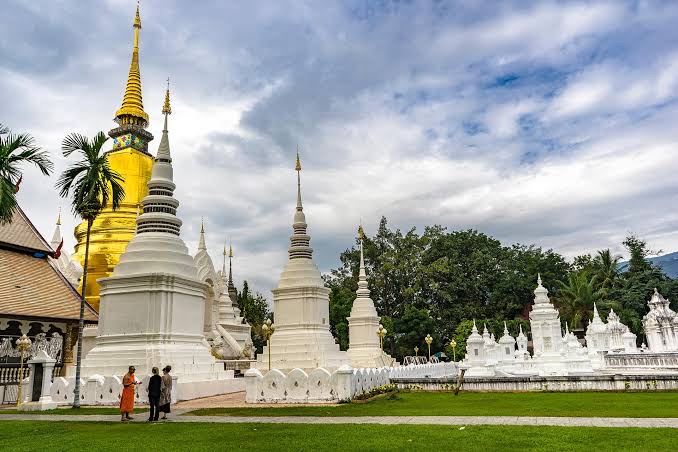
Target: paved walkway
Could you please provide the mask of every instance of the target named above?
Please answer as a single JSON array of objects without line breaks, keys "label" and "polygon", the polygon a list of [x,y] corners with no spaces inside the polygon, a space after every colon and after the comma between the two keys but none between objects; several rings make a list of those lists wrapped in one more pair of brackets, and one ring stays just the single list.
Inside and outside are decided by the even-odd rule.
[{"label": "paved walkway", "polygon": [[[501,416],[391,416],[369,417],[318,417],[302,416],[268,417],[211,416],[173,415],[168,422],[179,422],[188,423],[195,422],[218,423],[265,423],[288,424],[373,424],[394,425],[405,424],[450,425],[460,426],[471,425],[523,425],[528,426],[541,425],[545,426],[624,427],[659,427],[678,428],[678,418],[590,418],[568,417],[523,417]],[[64,415],[9,414],[0,416],[0,422],[4,420],[39,421],[57,421],[120,422],[118,415]],[[134,418],[133,423],[146,422],[145,413],[140,413]]]}]

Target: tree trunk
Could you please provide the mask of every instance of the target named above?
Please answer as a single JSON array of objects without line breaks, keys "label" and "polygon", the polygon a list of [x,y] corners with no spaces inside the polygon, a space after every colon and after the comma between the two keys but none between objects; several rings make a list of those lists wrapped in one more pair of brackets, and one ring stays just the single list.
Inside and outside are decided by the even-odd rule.
[{"label": "tree trunk", "polygon": [[88,219],[87,224],[86,243],[84,264],[83,273],[81,299],[79,317],[79,323],[77,347],[75,384],[74,395],[73,408],[80,408],[80,379],[81,371],[82,349],[84,322],[84,314],[86,295],[86,288],[88,269],[88,260],[91,228],[93,223],[93,219]]}]

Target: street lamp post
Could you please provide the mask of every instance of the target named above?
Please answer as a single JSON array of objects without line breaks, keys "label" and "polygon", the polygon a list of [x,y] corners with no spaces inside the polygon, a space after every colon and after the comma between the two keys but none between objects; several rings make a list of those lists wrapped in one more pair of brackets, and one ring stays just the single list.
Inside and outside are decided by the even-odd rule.
[{"label": "street lamp post", "polygon": [[387,329],[384,328],[383,325],[380,324],[378,329],[377,332],[378,337],[379,335],[380,341],[380,348],[383,352],[383,339],[384,337],[387,333]]},{"label": "street lamp post", "polygon": [[268,345],[268,369],[271,370],[271,337],[274,331],[275,327],[271,320],[267,319],[265,323],[264,323],[262,327],[262,331],[267,341]]},{"label": "street lamp post", "polygon": [[457,362],[456,361],[456,346],[457,344],[455,340],[453,338],[450,343],[451,348],[452,346],[453,352],[453,361]]},{"label": "street lamp post", "polygon": [[431,334],[427,334],[427,335],[425,338],[425,342],[427,343],[428,347],[428,357],[429,363],[431,360],[431,343],[433,342],[433,338],[429,335]]},{"label": "street lamp post", "polygon": [[18,388],[16,406],[18,407],[21,402],[21,394],[23,378],[24,354],[30,349],[31,345],[31,340],[24,333],[16,342],[17,348],[20,353],[20,368],[18,380]]}]

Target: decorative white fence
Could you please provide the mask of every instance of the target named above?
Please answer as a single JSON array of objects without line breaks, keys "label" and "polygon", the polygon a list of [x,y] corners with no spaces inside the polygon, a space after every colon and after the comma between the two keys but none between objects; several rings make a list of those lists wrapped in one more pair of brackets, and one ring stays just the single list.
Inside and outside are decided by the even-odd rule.
[{"label": "decorative white fence", "polygon": [[[95,375],[91,377],[81,379],[81,405],[115,405],[119,404],[122,391],[122,378],[117,376],[107,376]],[[65,378],[63,377],[56,377],[50,388],[50,394],[53,401],[60,405],[69,405],[73,403],[75,379],[74,377]],[[150,376],[144,376],[141,380],[141,384],[137,385],[135,389],[135,402],[142,404],[148,403],[147,391],[147,387]],[[172,393],[172,403],[176,402],[176,389]],[[173,376],[173,387],[176,388],[177,377]]]},{"label": "decorative white fence", "polygon": [[257,369],[251,369],[245,374],[246,384],[246,402],[251,403],[334,403],[348,400],[369,390],[389,383],[389,368],[354,369],[347,366],[343,366],[332,373],[323,368],[317,368],[308,373],[301,369],[294,369],[286,375],[278,369],[273,369],[263,374]]},{"label": "decorative white fence", "polygon": [[459,369],[457,363],[451,362],[446,363],[424,364],[403,366],[391,368],[389,374],[389,378],[430,378],[455,377],[458,375]]},{"label": "decorative white fence", "polygon": [[420,378],[456,376],[458,371],[456,364],[451,363],[413,365],[391,368],[362,368],[354,369],[347,366],[341,367],[332,373],[323,368],[317,368],[308,373],[301,369],[293,369],[287,375],[277,369],[272,369],[264,374],[256,369],[251,369],[245,373],[246,387],[246,402],[251,403],[333,403],[350,400],[377,387],[389,384],[391,378]]}]

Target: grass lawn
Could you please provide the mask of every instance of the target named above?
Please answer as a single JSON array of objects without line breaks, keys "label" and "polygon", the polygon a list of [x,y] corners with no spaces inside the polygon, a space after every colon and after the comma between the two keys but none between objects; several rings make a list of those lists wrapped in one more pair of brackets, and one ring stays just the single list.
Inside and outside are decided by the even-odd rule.
[{"label": "grass lawn", "polygon": [[3,450],[20,451],[42,451],[47,450],[70,451],[94,450],[99,451],[176,451],[241,449],[263,451],[286,450],[302,451],[333,450],[439,450],[490,451],[494,450],[515,451],[555,451],[588,450],[594,448],[598,451],[654,451],[675,450],[678,443],[678,431],[670,429],[483,426],[469,426],[460,431],[460,427],[401,425],[396,426],[374,425],[317,425],[176,423],[172,424],[60,422],[36,421],[0,421],[0,436]]},{"label": "grass lawn", "polygon": [[257,416],[414,416],[423,415],[452,416],[461,415],[478,416],[482,415],[505,416],[558,416],[581,417],[678,417],[678,392],[651,393],[615,392],[537,393],[461,393],[457,396],[447,392],[401,392],[384,398],[378,398],[367,403],[353,403],[322,407],[299,406],[295,407],[208,408],[189,412],[194,415]]},{"label": "grass lawn", "polygon": [[[78,409],[74,409],[69,406],[67,407],[60,407],[56,410],[42,411],[19,411],[15,409],[4,409],[0,410],[0,417],[4,414],[25,414],[46,415],[50,414],[67,415],[114,415],[112,414],[120,415],[120,411],[118,407],[82,407]],[[132,417],[136,415],[141,415],[150,411],[146,408],[139,408],[134,410]]]}]

